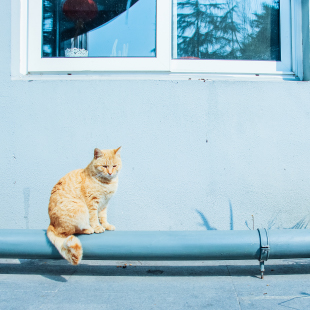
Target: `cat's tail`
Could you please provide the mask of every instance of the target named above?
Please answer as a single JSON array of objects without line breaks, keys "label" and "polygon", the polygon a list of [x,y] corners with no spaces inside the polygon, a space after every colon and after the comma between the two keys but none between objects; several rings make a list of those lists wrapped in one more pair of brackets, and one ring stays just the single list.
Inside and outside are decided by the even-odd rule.
[{"label": "cat's tail", "polygon": [[49,239],[54,245],[62,256],[73,265],[75,265],[79,264],[82,258],[83,253],[82,246],[80,240],[76,237],[72,235],[69,236],[65,238],[58,235],[57,234],[54,227],[50,224],[47,230],[47,236]]}]

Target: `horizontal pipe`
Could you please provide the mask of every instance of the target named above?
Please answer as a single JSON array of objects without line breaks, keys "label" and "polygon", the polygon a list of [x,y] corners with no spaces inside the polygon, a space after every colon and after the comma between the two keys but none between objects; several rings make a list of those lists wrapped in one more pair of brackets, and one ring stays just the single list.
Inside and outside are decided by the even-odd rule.
[{"label": "horizontal pipe", "polygon": [[267,233],[269,234],[270,254],[269,259],[280,259],[303,258],[310,258],[310,230],[306,229],[297,229],[295,230],[286,229],[282,230],[271,230]]},{"label": "horizontal pipe", "polygon": [[[310,230],[274,230],[268,231],[266,240],[262,242],[261,231],[217,231],[212,231],[108,231],[102,234],[82,235],[78,236],[83,245],[83,260],[238,260],[261,259],[262,243],[268,239],[270,248],[268,253],[269,259],[278,258],[310,258]],[[61,257],[57,250],[49,241],[44,230],[9,230],[1,229],[0,234],[0,258],[24,258],[57,259]]]}]

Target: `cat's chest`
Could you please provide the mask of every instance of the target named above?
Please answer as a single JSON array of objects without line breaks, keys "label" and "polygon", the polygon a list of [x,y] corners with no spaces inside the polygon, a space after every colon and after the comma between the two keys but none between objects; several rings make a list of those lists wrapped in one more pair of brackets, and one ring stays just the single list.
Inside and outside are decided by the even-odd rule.
[{"label": "cat's chest", "polygon": [[100,190],[99,198],[98,205],[98,209],[103,209],[108,203],[110,199],[111,199],[117,188],[116,186],[106,186]]},{"label": "cat's chest", "polygon": [[104,208],[106,206],[113,195],[113,193],[111,193],[101,196],[101,198],[99,200],[98,204],[98,208],[99,210]]},{"label": "cat's chest", "polygon": [[82,189],[82,194],[84,197],[85,201],[88,206],[93,206],[97,208],[98,209],[102,209],[107,206],[108,203],[117,189],[117,182],[111,183],[110,184],[102,183],[95,179],[96,180],[92,179],[89,181],[84,183]]}]

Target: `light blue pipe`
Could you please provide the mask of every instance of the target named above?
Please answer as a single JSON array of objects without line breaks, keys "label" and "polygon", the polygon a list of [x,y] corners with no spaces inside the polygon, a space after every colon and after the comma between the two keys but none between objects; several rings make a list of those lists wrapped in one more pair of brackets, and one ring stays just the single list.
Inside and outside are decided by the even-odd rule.
[{"label": "light blue pipe", "polygon": [[[259,260],[293,258],[310,258],[310,230],[273,230],[269,231],[262,229],[250,231],[146,231],[115,231],[98,234],[78,236],[83,244],[83,260],[247,260],[254,259]],[[1,229],[0,234],[0,258],[26,258],[55,259],[62,257],[46,237],[46,230],[9,230]]]},{"label": "light blue pipe", "polygon": [[[264,277],[264,262],[270,259],[310,258],[310,230],[273,230],[259,229],[250,231],[126,231],[106,232],[101,234],[83,235],[78,236],[82,243],[84,260],[212,260],[246,260],[255,259],[260,261],[261,277]],[[49,241],[44,230],[0,230],[0,258],[57,259],[62,258],[56,249]]]}]

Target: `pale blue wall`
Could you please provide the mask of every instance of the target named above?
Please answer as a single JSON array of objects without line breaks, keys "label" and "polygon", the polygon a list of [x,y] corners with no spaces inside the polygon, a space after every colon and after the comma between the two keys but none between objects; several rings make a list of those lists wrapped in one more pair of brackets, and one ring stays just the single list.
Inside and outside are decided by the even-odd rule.
[{"label": "pale blue wall", "polygon": [[122,144],[123,170],[120,176],[119,190],[110,203],[109,220],[120,230],[199,230],[208,228],[225,229],[248,229],[246,223],[252,229],[252,214],[255,221],[255,227],[289,228],[294,226],[305,227],[310,219],[310,87],[309,82],[176,81],[12,81],[10,77],[10,3],[6,0],[0,13],[2,24],[8,25],[7,29],[0,28],[1,42],[0,83],[1,129],[0,228],[46,228],[48,224],[47,207],[51,188],[65,174],[73,169],[85,167],[91,159],[94,148],[116,148]]}]

